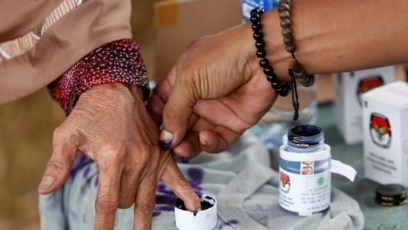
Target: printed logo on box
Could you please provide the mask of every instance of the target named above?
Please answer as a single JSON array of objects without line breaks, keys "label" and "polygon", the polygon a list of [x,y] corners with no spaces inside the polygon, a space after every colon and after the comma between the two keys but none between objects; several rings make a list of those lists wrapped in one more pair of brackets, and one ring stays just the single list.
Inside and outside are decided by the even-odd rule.
[{"label": "printed logo on box", "polygon": [[364,78],[359,81],[357,88],[357,98],[361,107],[362,104],[362,94],[369,91],[370,90],[380,86],[384,85],[384,81],[382,77],[379,75],[375,76],[369,76]]},{"label": "printed logo on box", "polygon": [[391,141],[391,129],[389,121],[387,117],[379,113],[373,113],[371,114],[370,119],[370,133],[372,142],[378,146],[386,149],[390,147]]}]

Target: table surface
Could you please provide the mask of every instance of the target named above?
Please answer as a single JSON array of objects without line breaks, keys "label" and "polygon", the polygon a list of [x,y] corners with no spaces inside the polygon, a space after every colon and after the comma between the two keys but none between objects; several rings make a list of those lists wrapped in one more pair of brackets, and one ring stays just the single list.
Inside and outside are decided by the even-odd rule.
[{"label": "table surface", "polygon": [[361,143],[350,145],[346,145],[336,127],[333,117],[332,103],[319,105],[319,116],[317,125],[323,129],[325,134],[325,142],[331,146],[332,152],[332,158],[340,161],[351,166],[356,169],[357,173],[355,181],[351,182],[346,178],[336,174],[332,174],[332,182],[334,187],[338,188],[353,198],[358,202],[365,217],[365,229],[370,230],[379,229],[383,230],[387,229],[408,229],[408,205],[395,206],[389,207],[379,205],[374,201],[375,195],[375,190],[379,185],[379,184],[366,178],[364,175],[363,167],[363,144]]}]

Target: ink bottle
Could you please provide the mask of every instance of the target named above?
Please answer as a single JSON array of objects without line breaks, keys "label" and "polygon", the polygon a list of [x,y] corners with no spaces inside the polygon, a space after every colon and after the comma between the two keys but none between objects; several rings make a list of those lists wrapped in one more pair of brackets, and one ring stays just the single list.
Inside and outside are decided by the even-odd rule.
[{"label": "ink bottle", "polygon": [[329,209],[331,198],[331,157],[330,146],[324,143],[324,134],[322,128],[312,125],[298,125],[290,129],[287,135],[287,140],[282,141],[285,143],[280,147],[279,180],[279,205],[284,209],[300,216],[306,216],[325,211]]}]

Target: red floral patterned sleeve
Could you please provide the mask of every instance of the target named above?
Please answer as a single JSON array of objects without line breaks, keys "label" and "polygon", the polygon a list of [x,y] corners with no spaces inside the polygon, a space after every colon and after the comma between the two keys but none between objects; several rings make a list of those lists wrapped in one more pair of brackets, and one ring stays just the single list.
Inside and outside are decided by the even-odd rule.
[{"label": "red floral patterned sleeve", "polygon": [[109,43],[91,52],[76,63],[60,77],[47,86],[52,96],[61,106],[67,115],[71,112],[81,93],[95,86],[107,83],[114,83],[119,82],[131,85],[137,85],[143,88],[145,99],[147,99],[150,91],[147,76],[147,72],[141,55],[139,46],[133,41],[129,39],[125,39]]}]

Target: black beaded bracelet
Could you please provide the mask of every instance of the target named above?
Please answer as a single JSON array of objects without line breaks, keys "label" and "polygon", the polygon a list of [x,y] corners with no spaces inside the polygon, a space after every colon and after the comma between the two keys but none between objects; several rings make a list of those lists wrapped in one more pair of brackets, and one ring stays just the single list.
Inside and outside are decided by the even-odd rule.
[{"label": "black beaded bracelet", "polygon": [[293,38],[291,24],[292,24],[290,14],[290,6],[291,0],[279,0],[279,4],[278,8],[280,20],[280,24],[282,31],[283,41],[285,45],[286,51],[289,52],[294,60],[291,64],[289,70],[289,74],[291,75],[303,85],[303,86],[308,87],[314,84],[315,76],[307,74],[303,67],[299,62],[295,56],[296,46]]},{"label": "black beaded bracelet", "polygon": [[293,88],[292,97],[292,103],[295,111],[293,120],[297,120],[299,115],[299,108],[298,97],[295,78],[291,75],[291,81],[288,83],[282,84],[274,72],[274,70],[269,61],[266,57],[265,43],[263,39],[262,27],[260,19],[261,16],[264,12],[264,10],[260,8],[256,8],[251,11],[250,18],[251,24],[252,22],[253,37],[255,40],[255,46],[257,50],[256,54],[259,59],[259,63],[262,68],[265,75],[267,79],[271,84],[271,85],[279,95],[284,97],[288,95]]}]

